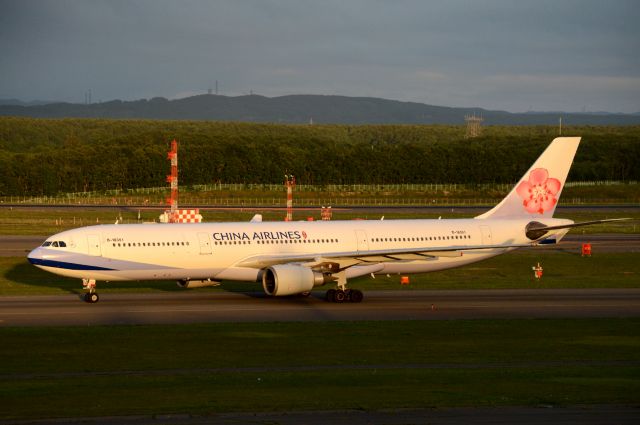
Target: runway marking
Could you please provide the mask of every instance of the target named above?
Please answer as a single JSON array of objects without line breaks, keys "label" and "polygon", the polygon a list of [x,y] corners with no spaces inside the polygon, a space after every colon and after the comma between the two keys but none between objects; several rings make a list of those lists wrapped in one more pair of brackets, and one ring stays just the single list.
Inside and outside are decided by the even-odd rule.
[{"label": "runway marking", "polygon": [[433,363],[411,364],[347,364],[325,365],[281,366],[261,366],[171,369],[153,370],[120,370],[106,371],[21,373],[17,374],[0,374],[0,380],[53,379],[98,376],[127,376],[184,375],[210,373],[259,373],[282,372],[307,372],[341,370],[401,370],[424,369],[479,369],[528,368],[601,366],[616,367],[631,367],[640,366],[640,361],[630,361],[626,360],[618,361],[606,361],[575,360],[571,361],[541,361],[519,362],[475,363]]}]

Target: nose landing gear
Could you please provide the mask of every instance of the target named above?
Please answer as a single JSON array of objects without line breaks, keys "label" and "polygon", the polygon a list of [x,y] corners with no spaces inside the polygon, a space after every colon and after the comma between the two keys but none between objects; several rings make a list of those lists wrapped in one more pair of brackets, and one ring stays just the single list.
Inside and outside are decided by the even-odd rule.
[{"label": "nose landing gear", "polygon": [[95,279],[83,279],[82,281],[83,289],[88,291],[83,296],[83,300],[88,303],[96,303],[99,301],[99,297],[96,291],[96,283]]}]

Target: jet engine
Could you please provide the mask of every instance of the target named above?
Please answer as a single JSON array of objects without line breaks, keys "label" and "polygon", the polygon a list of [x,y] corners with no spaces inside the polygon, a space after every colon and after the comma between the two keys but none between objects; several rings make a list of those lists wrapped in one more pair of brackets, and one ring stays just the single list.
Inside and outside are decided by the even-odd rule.
[{"label": "jet engine", "polygon": [[220,282],[209,279],[204,280],[180,280],[176,282],[178,287],[185,289],[187,289],[211,286],[219,286]]},{"label": "jet engine", "polygon": [[262,283],[265,294],[273,296],[283,296],[297,294],[310,291],[316,286],[323,285],[331,280],[331,275],[315,272],[306,266],[284,264],[286,265],[277,265],[269,267],[262,272]]}]

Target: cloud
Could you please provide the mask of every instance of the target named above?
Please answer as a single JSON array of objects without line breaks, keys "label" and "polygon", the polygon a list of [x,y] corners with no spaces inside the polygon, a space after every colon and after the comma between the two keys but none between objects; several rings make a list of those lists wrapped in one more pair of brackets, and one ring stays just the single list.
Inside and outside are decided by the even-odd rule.
[{"label": "cloud", "polygon": [[502,0],[467,1],[371,0],[327,0],[322,2],[302,0],[187,0],[179,2],[164,0],[68,0],[0,1],[0,98],[83,100],[83,93],[91,87],[95,98],[110,99],[161,96],[171,97],[176,93],[203,93],[217,79],[222,93],[232,95],[253,91],[271,96],[295,93],[314,93],[375,96],[453,106],[476,106],[510,110],[574,108],[587,104],[599,108],[632,112],[640,110],[636,86],[640,73],[640,18],[640,7],[636,1],[546,0],[525,3]]}]

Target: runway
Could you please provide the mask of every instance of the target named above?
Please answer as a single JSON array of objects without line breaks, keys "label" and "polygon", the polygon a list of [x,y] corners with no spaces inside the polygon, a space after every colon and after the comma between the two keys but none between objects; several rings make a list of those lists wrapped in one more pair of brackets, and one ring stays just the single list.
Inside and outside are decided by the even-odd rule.
[{"label": "runway", "polygon": [[534,290],[366,291],[362,304],[337,304],[325,302],[322,298],[323,292],[317,292],[308,297],[291,297],[271,298],[259,293],[205,292],[192,291],[183,293],[115,294],[103,293],[98,304],[88,304],[81,301],[78,295],[0,297],[0,326],[76,326],[134,324],[175,324],[231,322],[348,321],[377,320],[441,320],[499,318],[573,318],[640,317],[640,289],[542,289]]}]

